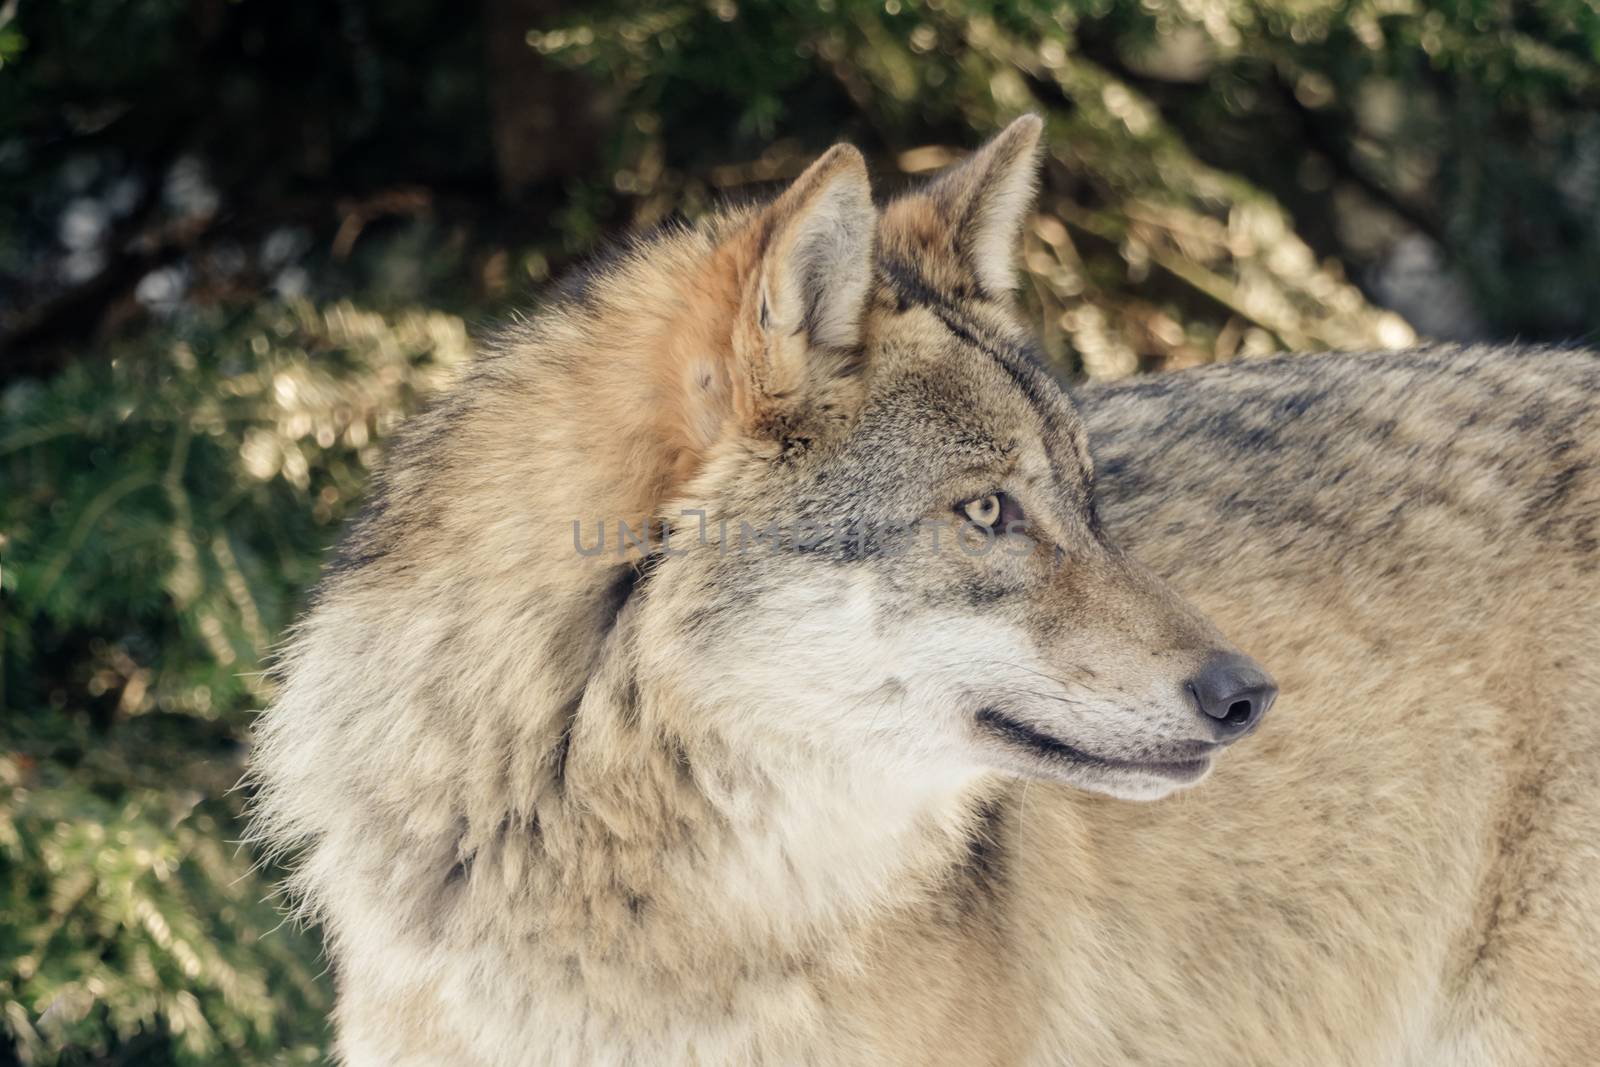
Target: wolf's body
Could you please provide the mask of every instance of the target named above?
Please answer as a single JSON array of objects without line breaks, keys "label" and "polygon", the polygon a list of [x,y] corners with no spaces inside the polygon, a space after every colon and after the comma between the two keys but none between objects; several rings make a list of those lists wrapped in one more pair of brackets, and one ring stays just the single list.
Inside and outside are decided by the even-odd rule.
[{"label": "wolf's body", "polygon": [[1017,848],[1033,916],[1052,906],[1065,920],[1039,923],[1038,962],[1058,976],[1046,997],[1056,1046],[1069,1062],[1488,1065],[1590,1063],[1600,1054],[1600,623],[1600,357],[1580,352],[1450,348],[1392,355],[1294,357],[1089,390],[1080,400],[1096,448],[1107,521],[1117,537],[1275,672],[1284,694],[1259,735],[1227,756],[1203,785],[1155,806],[1134,806],[1033,787],[1026,795]]},{"label": "wolf's body", "polygon": [[[1015,128],[931,194],[872,213],[858,159],[833,152],[767,214],[734,215],[644,246],[514,338],[406,434],[289,654],[256,758],[262,838],[302,852],[294,886],[325,929],[339,987],[339,1050],[351,1065],[986,1064],[1556,1065],[1592,1062],[1600,1034],[1600,360],[1581,352],[1476,349],[1272,360],[1088,390],[1079,398],[1099,472],[1100,527],[1079,418],[1018,355],[994,226],[1009,232],[1026,197],[1032,127]],[[1032,527],[1018,559],[881,558],[870,551],[658,554],[649,564],[574,551],[572,522],[676,516],[684,506],[742,520],[917,514],[990,490],[1024,496]],[[1213,725],[1187,704],[1181,680],[1230,646],[1111,543],[1125,546],[1278,676],[1281,705],[1198,786],[1148,805],[1127,799],[1168,793]]]}]

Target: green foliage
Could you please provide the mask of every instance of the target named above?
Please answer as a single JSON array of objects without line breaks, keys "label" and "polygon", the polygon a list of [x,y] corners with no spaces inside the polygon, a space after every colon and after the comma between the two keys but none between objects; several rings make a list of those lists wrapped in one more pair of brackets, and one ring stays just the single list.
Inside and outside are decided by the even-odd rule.
[{"label": "green foliage", "polygon": [[239,779],[248,714],[269,696],[261,664],[317,573],[321,554],[360,490],[384,432],[467,355],[464,326],[453,317],[417,312],[386,318],[348,306],[268,305],[236,318],[210,313],[120,348],[111,360],[78,362],[47,384],[21,383],[5,393],[0,448],[3,614],[0,631],[6,716],[0,727],[0,952],[0,1019],[23,1063],[85,1063],[117,1047],[142,1051],[137,1062],[201,1064],[316,1061],[327,1000],[313,943],[282,923],[267,882],[236,847]]},{"label": "green foliage", "polygon": [[[1600,326],[1600,127],[1593,110],[1600,93],[1600,16],[1582,0],[1555,0],[1513,8],[1470,2],[1420,5],[1352,0],[1282,3],[1084,0],[1067,4],[1014,0],[835,0],[823,3],[612,4],[529,37],[550,58],[606,79],[623,94],[614,181],[647,220],[755,179],[790,175],[815,148],[840,134],[875,147],[910,175],[949,160],[942,146],[965,144],[1025,109],[1047,117],[1051,164],[1042,206],[1047,216],[1028,255],[1048,348],[1065,366],[1103,375],[1204,362],[1243,350],[1401,345],[1411,336],[1402,321],[1373,311],[1345,271],[1375,275],[1404,231],[1425,238],[1464,288],[1459,319],[1428,322],[1449,332],[1568,337]],[[744,154],[751,164],[707,167]]]},{"label": "green foliage", "polygon": [[[624,93],[614,184],[633,198],[638,221],[707,203],[724,188],[794,174],[818,145],[842,134],[880,148],[900,174],[881,175],[891,187],[953,160],[946,143],[967,144],[1025,110],[1046,116],[1049,163],[1042,213],[1028,241],[1029,293],[1047,350],[1063,367],[1104,377],[1288,347],[1393,347],[1414,339],[1404,320],[1371,307],[1335,264],[1325,263],[1298,237],[1288,214],[1256,185],[1203,162],[1153,103],[1080,48],[1080,33],[1094,6],[911,0],[736,4],[629,5],[530,37],[530,43],[552,59],[605,77]],[[1111,5],[1097,14],[1128,23],[1129,39],[1153,40],[1159,25],[1148,5]],[[750,164],[707,167],[701,161],[726,156],[728,142],[756,157]],[[781,128],[791,138],[766,147]]]},{"label": "green foliage", "polygon": [[[317,1062],[325,995],[314,967],[313,949],[298,932],[282,929],[275,909],[254,899],[263,891],[225,840],[233,817],[226,804],[164,782],[155,787],[131,787],[117,775],[129,769],[116,758],[97,754],[73,768],[71,780],[42,781],[31,758],[0,757],[0,944],[12,973],[0,983],[6,1024],[22,1062],[87,1062],[118,1047],[153,1062],[195,1063]],[[92,782],[107,785],[115,800],[84,786]],[[192,738],[168,737],[165,742],[193,746]]]}]

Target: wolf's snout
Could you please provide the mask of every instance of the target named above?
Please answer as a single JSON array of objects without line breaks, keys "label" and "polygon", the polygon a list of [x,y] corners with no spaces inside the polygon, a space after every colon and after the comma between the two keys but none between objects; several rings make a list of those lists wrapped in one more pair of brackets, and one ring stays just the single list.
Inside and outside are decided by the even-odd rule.
[{"label": "wolf's snout", "polygon": [[1221,740],[1230,741],[1242,736],[1257,724],[1277,695],[1277,687],[1269,676],[1251,660],[1239,654],[1221,654],[1214,657],[1191,678],[1187,686],[1199,709],[1213,724]]}]

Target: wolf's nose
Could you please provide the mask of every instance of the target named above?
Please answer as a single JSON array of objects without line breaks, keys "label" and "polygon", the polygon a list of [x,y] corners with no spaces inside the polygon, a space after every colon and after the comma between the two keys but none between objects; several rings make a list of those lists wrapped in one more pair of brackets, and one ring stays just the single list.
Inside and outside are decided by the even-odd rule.
[{"label": "wolf's nose", "polygon": [[1220,654],[1215,656],[1186,684],[1199,709],[1213,723],[1222,741],[1230,741],[1242,736],[1257,724],[1277,695],[1277,688],[1270,677],[1250,659],[1238,654]]}]

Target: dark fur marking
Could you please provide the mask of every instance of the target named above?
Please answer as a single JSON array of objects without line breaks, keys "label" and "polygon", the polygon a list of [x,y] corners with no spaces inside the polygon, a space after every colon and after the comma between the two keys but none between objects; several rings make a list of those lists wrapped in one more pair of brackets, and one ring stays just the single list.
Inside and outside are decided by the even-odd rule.
[{"label": "dark fur marking", "polygon": [[606,589],[602,603],[606,619],[601,633],[608,633],[615,626],[622,611],[647,578],[659,560],[656,555],[645,556],[639,563],[628,562],[618,567],[610,585]]},{"label": "dark fur marking", "polygon": [[1001,584],[984,581],[978,578],[970,578],[962,583],[961,588],[964,599],[970,606],[977,608],[989,605],[1001,600],[1013,590]]},{"label": "dark fur marking", "polygon": [[[652,555],[645,557],[637,563],[627,563],[620,566],[601,598],[605,617],[599,636],[601,641],[614,628],[627,604],[643,585],[659,561],[659,556]],[[589,679],[561,710],[562,729],[551,754],[553,781],[558,794],[564,794],[566,769],[578,713],[587,690]]]},{"label": "dark fur marking", "polygon": [[560,719],[562,726],[551,755],[551,766],[552,780],[558,796],[564,796],[566,787],[566,770],[578,713],[583,697],[584,690],[580,690],[561,710]]},{"label": "dark fur marking", "polygon": [[1530,518],[1535,516],[1546,515],[1557,510],[1571,494],[1578,478],[1585,471],[1585,464],[1577,464],[1564,467],[1543,482],[1541,494],[1528,504],[1527,513]]},{"label": "dark fur marking", "polygon": [[1304,415],[1310,408],[1323,401],[1327,396],[1327,390],[1301,392],[1285,398],[1279,405],[1281,413],[1293,416]]},{"label": "dark fur marking", "polygon": [[1109,538],[1100,509],[1098,495],[1092,478],[1087,494],[1086,512],[1088,529],[1096,541],[1103,545],[1109,545]]},{"label": "dark fur marking", "polygon": [[636,676],[630,674],[617,705],[618,718],[624,727],[631,730],[637,730],[640,724],[640,692]]},{"label": "dark fur marking", "polygon": [[992,905],[1005,890],[1009,881],[1009,859],[1006,841],[1009,811],[1006,798],[994,798],[984,801],[976,812],[976,822],[967,839],[965,852],[957,868],[954,886],[959,907],[964,914],[980,911]]},{"label": "dark fur marking", "polygon": [[919,271],[904,261],[883,255],[878,262],[879,272],[895,296],[897,310],[903,313],[915,307],[951,307],[954,303],[952,296],[942,293],[929,284]]}]

